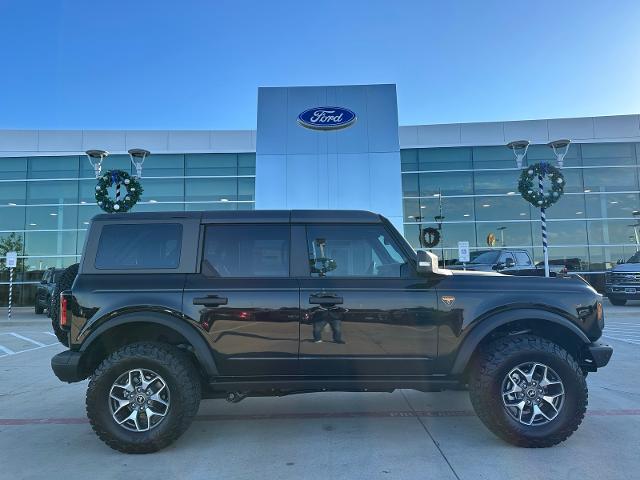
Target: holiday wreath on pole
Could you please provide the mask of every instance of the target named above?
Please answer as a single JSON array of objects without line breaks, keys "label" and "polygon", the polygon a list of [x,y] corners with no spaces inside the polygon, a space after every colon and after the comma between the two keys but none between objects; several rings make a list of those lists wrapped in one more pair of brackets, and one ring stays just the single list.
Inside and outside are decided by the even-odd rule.
[{"label": "holiday wreath on pole", "polygon": [[[559,169],[546,162],[540,162],[523,169],[520,176],[518,188],[520,193],[524,199],[535,207],[540,208],[548,208],[557,202],[564,192],[565,179]],[[551,182],[549,187],[546,192],[541,182],[546,178]],[[537,179],[537,185],[534,184]]]},{"label": "holiday wreath on pole", "polygon": [[[563,194],[565,182],[564,177],[559,169],[546,162],[540,162],[523,169],[520,178],[518,188],[520,193],[524,199],[535,207],[540,208],[541,222],[541,227],[545,272],[545,276],[549,277],[548,244],[546,218],[546,209],[555,204]],[[544,181],[546,177],[549,181],[550,185],[545,191]],[[537,176],[538,183],[536,189],[535,182]]]},{"label": "holiday wreath on pole", "polygon": [[429,227],[422,230],[421,235],[421,241],[423,246],[428,248],[432,248],[438,245],[440,241],[440,233],[438,229],[431,227]]},{"label": "holiday wreath on pole", "polygon": [[[143,188],[137,178],[131,176],[126,172],[122,170],[110,170],[98,178],[96,187],[95,198],[98,206],[107,213],[126,212],[132,208],[139,200],[143,192]],[[109,196],[109,188],[115,185],[115,200]]]}]

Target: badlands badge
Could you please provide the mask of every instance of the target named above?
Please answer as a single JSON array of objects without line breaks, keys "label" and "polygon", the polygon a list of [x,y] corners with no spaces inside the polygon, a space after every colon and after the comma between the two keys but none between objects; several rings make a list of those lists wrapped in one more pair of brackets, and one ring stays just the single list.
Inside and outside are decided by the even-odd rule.
[{"label": "badlands badge", "polygon": [[454,303],[455,299],[455,297],[453,296],[441,296],[442,300],[445,305],[450,306]]}]

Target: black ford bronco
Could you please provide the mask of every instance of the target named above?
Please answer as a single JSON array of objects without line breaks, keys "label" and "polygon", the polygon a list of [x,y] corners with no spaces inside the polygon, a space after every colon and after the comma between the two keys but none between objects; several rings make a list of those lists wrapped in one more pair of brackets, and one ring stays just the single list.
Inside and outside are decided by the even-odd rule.
[{"label": "black ford bronco", "polygon": [[586,374],[608,364],[613,348],[598,343],[604,324],[601,296],[580,278],[513,277],[494,272],[451,271],[438,268],[436,256],[423,250],[415,252],[386,218],[368,211],[260,211],[103,214],[92,219],[77,276],[70,290],[61,292],[59,322],[70,349],[52,357],[52,368],[60,380],[73,383],[90,377],[86,399],[87,414],[97,435],[114,449],[132,453],[154,452],[171,443],[187,429],[196,414],[201,398],[224,398],[235,403],[248,396],[273,396],[322,391],[390,391],[410,388],[425,392],[468,388],[475,411],[491,431],[508,442],[524,447],[547,447],[563,441],[575,431],[583,419],[587,404]]}]

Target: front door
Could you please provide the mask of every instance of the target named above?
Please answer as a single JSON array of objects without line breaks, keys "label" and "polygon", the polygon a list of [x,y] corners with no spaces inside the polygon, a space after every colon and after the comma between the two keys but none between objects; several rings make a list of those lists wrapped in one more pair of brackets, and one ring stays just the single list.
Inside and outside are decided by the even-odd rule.
[{"label": "front door", "polygon": [[300,367],[303,374],[356,376],[379,375],[424,375],[432,372],[437,354],[438,329],[437,322],[437,299],[435,290],[429,279],[417,276],[412,264],[384,224],[342,225],[317,225],[306,226],[306,239],[309,262],[308,277],[300,279],[301,319]]},{"label": "front door", "polygon": [[187,276],[183,300],[184,311],[208,333],[208,340],[213,350],[217,366],[223,376],[263,375],[291,375],[297,373],[297,365],[299,338],[299,293],[297,281],[289,277],[290,239],[290,225],[272,224],[234,225],[210,224],[205,227],[202,261],[200,273]]}]

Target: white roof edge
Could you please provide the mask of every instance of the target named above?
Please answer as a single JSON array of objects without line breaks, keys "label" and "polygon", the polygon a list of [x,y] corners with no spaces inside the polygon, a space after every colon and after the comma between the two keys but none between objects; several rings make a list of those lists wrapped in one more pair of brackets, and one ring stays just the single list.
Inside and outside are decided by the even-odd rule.
[{"label": "white roof edge", "polygon": [[[88,149],[104,149],[113,154],[124,154],[131,148],[144,148],[156,154],[187,153],[248,153],[256,151],[256,130],[22,130],[0,129],[0,157],[20,156],[79,155]],[[504,145],[513,140],[527,139],[536,144],[543,144],[556,139],[567,138],[577,143],[612,142],[640,142],[640,114],[492,122],[477,122],[399,126],[400,148],[419,148]]]}]

